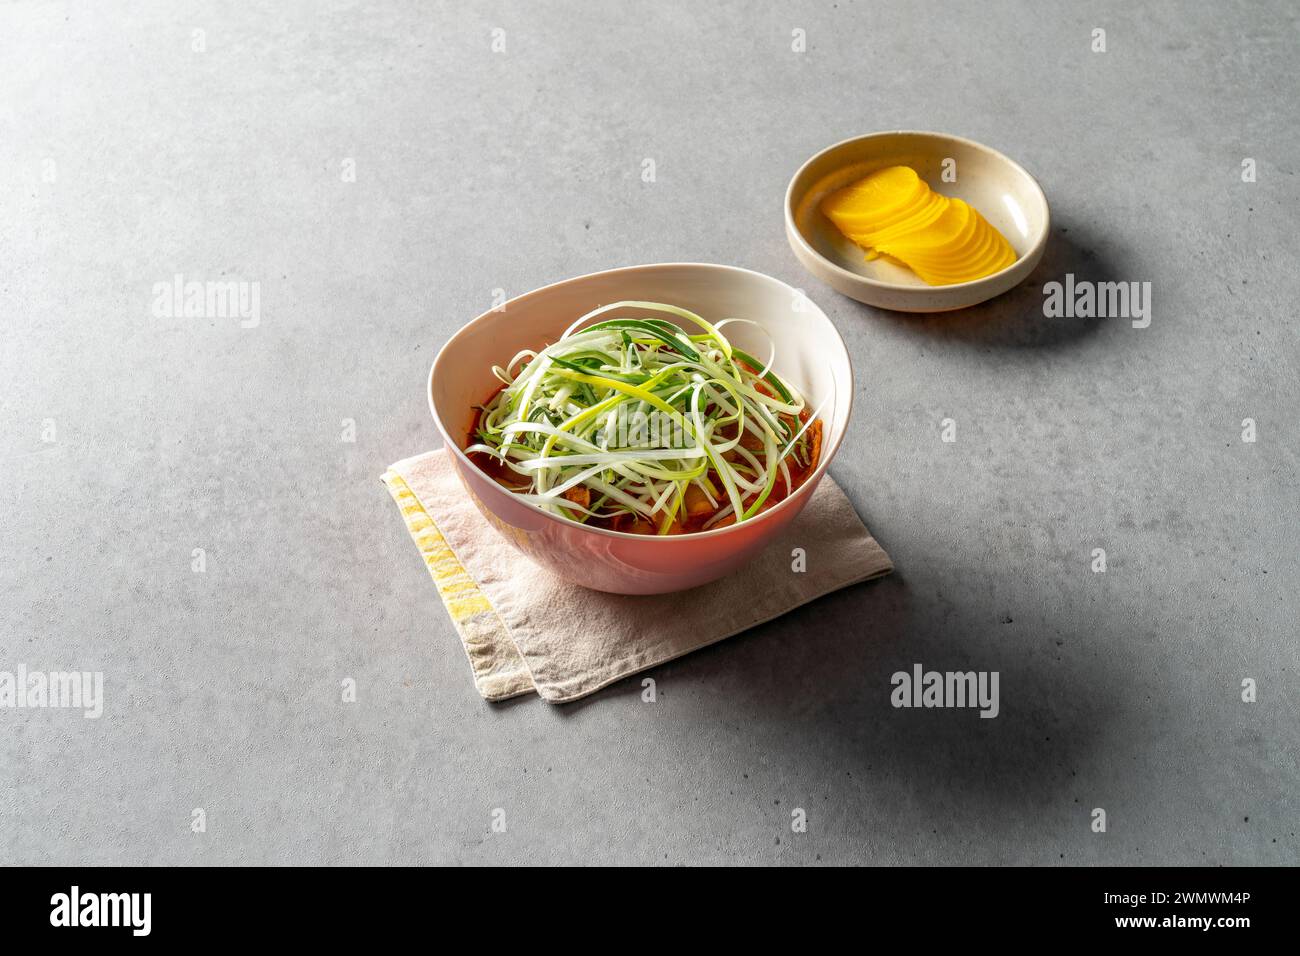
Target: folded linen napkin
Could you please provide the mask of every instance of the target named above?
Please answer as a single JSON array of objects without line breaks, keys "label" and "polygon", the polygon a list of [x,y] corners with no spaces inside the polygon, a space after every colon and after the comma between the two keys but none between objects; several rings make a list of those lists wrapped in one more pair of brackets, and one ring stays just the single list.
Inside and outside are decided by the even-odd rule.
[{"label": "folded linen napkin", "polygon": [[[747,567],[726,578],[685,592],[646,596],[623,596],[594,591],[568,582],[541,568],[513,547],[487,523],[463,489],[446,452],[440,449],[394,463],[382,477],[397,504],[463,643],[479,693],[492,702],[532,692],[551,702],[571,702],[628,676],[663,663],[784,614],[829,592],[890,573],[892,564],[831,477],[826,474],[798,518]],[[794,571],[793,549],[803,548],[807,570]]]}]

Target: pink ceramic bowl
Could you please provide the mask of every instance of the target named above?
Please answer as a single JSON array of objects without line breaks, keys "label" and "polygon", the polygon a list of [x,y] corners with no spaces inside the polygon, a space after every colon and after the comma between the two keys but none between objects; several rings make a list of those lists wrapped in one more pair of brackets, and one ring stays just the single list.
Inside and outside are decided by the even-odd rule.
[{"label": "pink ceramic bowl", "polygon": [[[549,570],[585,587],[622,594],[652,594],[684,590],[718,579],[745,565],[799,514],[825,473],[842,440],[851,412],[853,385],[848,353],[833,323],[801,292],[767,275],[724,265],[686,263],[648,265],[617,269],[566,280],[509,300],[501,308],[483,314],[458,331],[439,352],[430,373],[429,398],[433,417],[466,490],[488,521],[521,551]],[[487,400],[500,385],[490,371],[523,349],[539,349],[556,340],[573,321],[599,305],[625,299],[662,302],[684,307],[713,322],[727,317],[750,318],[764,326],[777,347],[776,371],[801,389],[824,423],[820,462],[811,477],[792,496],[751,520],[721,529],[678,536],[644,536],[587,527],[527,505],[483,474],[462,451],[475,418],[474,406]],[[725,332],[739,346],[757,355],[768,355],[769,342],[755,327],[735,322]]]}]

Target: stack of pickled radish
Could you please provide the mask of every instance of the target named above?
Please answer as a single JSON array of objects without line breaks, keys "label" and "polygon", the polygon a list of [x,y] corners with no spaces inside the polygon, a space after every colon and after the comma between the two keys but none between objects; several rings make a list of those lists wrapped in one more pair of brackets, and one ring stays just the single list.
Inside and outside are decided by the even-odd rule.
[{"label": "stack of pickled radish", "polygon": [[1004,237],[978,211],[962,200],[936,194],[911,167],[894,165],[874,172],[866,177],[825,197],[820,208],[844,235],[864,249],[868,260],[882,257],[909,268],[929,285],[946,285],[975,280],[1000,271],[1015,262],[1018,255]]}]

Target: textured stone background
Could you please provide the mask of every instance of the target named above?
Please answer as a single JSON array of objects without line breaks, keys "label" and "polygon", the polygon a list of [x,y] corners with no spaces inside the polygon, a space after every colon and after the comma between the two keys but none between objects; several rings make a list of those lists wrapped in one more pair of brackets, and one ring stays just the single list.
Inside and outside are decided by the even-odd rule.
[{"label": "textured stone background", "polygon": [[[0,710],[0,858],[25,863],[445,862],[1296,863],[1298,858],[1297,540],[1300,536],[1295,261],[1298,12],[1292,4],[559,4],[232,4],[103,2],[0,7],[0,667],[103,670],[108,703],[98,722],[64,711]],[[389,462],[434,444],[423,387],[436,348],[492,299],[593,270],[661,260],[719,261],[757,269],[806,288],[846,336],[862,393],[834,472],[899,567],[892,579],[848,591],[657,671],[659,703],[643,704],[635,680],[563,710],[529,699],[494,708],[476,697],[455,635],[378,475]],[[790,174],[812,153],[847,136],[892,127],[954,131],[1005,150],[1039,177],[1053,205],[1055,231],[1046,261],[1023,288],[976,310],[928,319],[880,313],[839,296],[802,273],[783,239],[780,202]],[[1002,715],[891,709],[889,675],[912,666],[1000,671]],[[1153,324],[1042,318],[1042,284],[1065,274],[1154,283]],[[154,318],[151,288],[175,275],[260,281],[262,323]],[[356,678],[360,701],[340,704],[340,679]],[[1108,833],[1089,831],[1091,808],[1107,809]],[[958,442],[939,442],[941,418],[958,421]],[[790,833],[792,808],[807,809],[808,833]],[[1109,572],[1090,572],[1092,548],[1107,549]],[[1258,703],[1240,701],[1242,678],[1258,680]],[[1258,183],[1241,182],[1242,158],[1257,159]],[[206,808],[208,832],[191,833],[192,808]],[[1090,51],[1092,28],[1107,29],[1107,53]],[[356,420],[356,444],[340,442],[341,420]],[[1258,422],[1258,442],[1240,441],[1245,417]],[[191,549],[202,547],[208,572],[191,573]],[[792,29],[806,30],[808,51],[791,52]],[[494,27],[506,30],[506,53],[490,51]],[[640,181],[644,158],[656,160],[657,182]],[[488,831],[499,806],[509,832]]]}]

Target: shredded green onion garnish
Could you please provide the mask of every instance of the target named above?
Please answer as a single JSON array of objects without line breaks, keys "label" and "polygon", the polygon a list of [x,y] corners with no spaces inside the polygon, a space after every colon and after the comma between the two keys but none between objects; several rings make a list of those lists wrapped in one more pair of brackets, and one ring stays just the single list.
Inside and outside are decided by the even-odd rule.
[{"label": "shredded green onion garnish", "polygon": [[[501,482],[533,505],[580,522],[629,515],[652,524],[660,535],[683,525],[688,514],[708,515],[701,531],[733,515],[737,523],[755,517],[781,477],[791,491],[790,463],[804,469],[811,465],[804,398],[773,371],[775,346],[764,362],[734,346],[721,332],[726,325],[750,320],[726,319],[714,325],[688,310],[661,303],[626,301],[607,305],[580,318],[557,341],[538,352],[524,350],[493,372],[505,385],[483,409],[467,452],[492,456],[508,479]],[[692,333],[663,315],[690,323],[700,331]],[[600,319],[613,311],[621,317]]]}]

